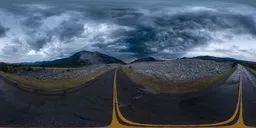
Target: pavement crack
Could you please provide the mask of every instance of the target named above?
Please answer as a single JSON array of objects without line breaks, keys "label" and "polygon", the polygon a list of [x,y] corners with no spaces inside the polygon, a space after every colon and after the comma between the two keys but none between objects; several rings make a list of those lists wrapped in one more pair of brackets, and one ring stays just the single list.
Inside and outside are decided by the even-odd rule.
[{"label": "pavement crack", "polygon": [[97,108],[91,107],[85,104],[86,107],[92,110],[97,111],[104,111],[104,110]]},{"label": "pavement crack", "polygon": [[104,98],[100,96],[98,96],[99,101],[100,100],[107,101],[112,101],[112,98]]},{"label": "pavement crack", "polygon": [[96,102],[84,96],[83,97],[83,98],[93,104],[103,106],[112,107],[112,104],[109,105],[105,104],[96,103]]},{"label": "pavement crack", "polygon": [[26,108],[21,112],[17,115],[12,118],[12,119],[7,122],[10,123],[11,123],[16,119],[21,116],[30,108],[31,104],[29,104],[27,108]]},{"label": "pavement crack", "polygon": [[83,120],[95,122],[104,123],[111,123],[107,121],[97,120],[86,118],[76,114],[74,114],[75,116]]}]

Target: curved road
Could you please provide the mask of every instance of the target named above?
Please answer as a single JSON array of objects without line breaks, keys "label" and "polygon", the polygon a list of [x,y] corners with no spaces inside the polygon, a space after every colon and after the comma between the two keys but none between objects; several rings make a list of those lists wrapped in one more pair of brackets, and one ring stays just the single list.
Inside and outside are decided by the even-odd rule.
[{"label": "curved road", "polygon": [[158,127],[162,126],[171,127],[216,127],[239,127],[256,126],[256,77],[239,65],[236,71],[225,81],[216,85],[196,92],[179,94],[167,93],[162,93],[156,94],[140,85],[135,83],[127,77],[121,69],[109,71],[102,75],[94,82],[77,91],[63,95],[45,95],[33,93],[21,90],[9,84],[0,77],[0,126],[74,126],[97,126],[102,127],[107,126],[111,127],[140,126],[154,126]]},{"label": "curved road", "polygon": [[21,90],[10,85],[1,78],[0,79],[0,127],[3,126],[106,126],[110,125],[111,121],[112,111],[113,79],[115,70],[111,70],[102,75],[99,79],[94,82],[75,92],[69,93],[65,95],[45,95],[33,93]]}]

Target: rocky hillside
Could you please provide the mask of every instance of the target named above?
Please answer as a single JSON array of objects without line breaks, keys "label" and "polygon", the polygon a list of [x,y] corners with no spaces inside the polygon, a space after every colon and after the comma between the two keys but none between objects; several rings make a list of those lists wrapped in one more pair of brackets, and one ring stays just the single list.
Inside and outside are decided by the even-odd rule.
[{"label": "rocky hillside", "polygon": [[131,63],[145,62],[148,62],[159,61],[152,57],[147,57],[145,58],[140,58],[133,61]]},{"label": "rocky hillside", "polygon": [[71,69],[56,69],[44,69],[32,71],[26,71],[20,70],[15,73],[14,74],[25,77],[25,78],[30,79],[46,80],[53,79],[73,78],[82,77],[80,76],[85,76],[91,73],[104,68],[108,68],[110,66],[106,65],[92,65],[87,67],[75,69],[69,68]]},{"label": "rocky hillside", "polygon": [[134,63],[129,65],[132,69],[133,71],[144,74],[151,77],[159,79],[168,80],[188,80],[205,77],[208,76],[214,76],[222,73],[226,71],[230,68],[231,68],[231,63],[221,62],[210,61],[206,60],[190,59],[185,59],[183,60],[176,60],[157,62],[148,62]]},{"label": "rocky hillside", "polygon": [[196,59],[205,60],[209,60],[219,62],[230,62],[244,64],[245,63],[252,64],[256,64],[256,62],[249,61],[239,60],[233,58],[221,57],[207,56],[199,56],[195,57],[189,58],[185,57],[180,59]]},{"label": "rocky hillside", "polygon": [[114,64],[112,63],[121,64],[125,64],[124,62],[118,59],[111,56],[110,56],[97,52],[82,51],[77,53],[67,58],[59,59],[52,61],[37,62],[32,65],[50,66],[73,66],[86,65],[103,64]]}]

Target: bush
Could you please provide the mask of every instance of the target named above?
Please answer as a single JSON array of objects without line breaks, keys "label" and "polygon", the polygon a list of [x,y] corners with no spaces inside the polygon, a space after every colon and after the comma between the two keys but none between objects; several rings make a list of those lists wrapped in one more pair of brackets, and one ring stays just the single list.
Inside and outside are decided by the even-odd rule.
[{"label": "bush", "polygon": [[238,64],[237,63],[233,63],[232,66],[232,67],[236,67]]},{"label": "bush", "polygon": [[30,66],[21,65],[19,64],[20,65],[10,64],[0,64],[0,71],[1,71],[9,73],[13,73],[19,71],[17,70],[30,71],[34,71],[34,69]]},{"label": "bush", "polygon": [[33,68],[29,66],[28,68],[27,66],[27,71],[33,71],[34,69]]}]

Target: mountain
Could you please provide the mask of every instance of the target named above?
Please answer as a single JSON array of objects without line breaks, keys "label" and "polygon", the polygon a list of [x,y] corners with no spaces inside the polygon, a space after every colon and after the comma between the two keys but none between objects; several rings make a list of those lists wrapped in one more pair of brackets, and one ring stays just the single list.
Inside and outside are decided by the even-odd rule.
[{"label": "mountain", "polygon": [[195,57],[190,57],[192,58],[184,57],[180,59],[197,59],[206,60],[210,60],[220,62],[228,62],[239,63],[243,63],[256,64],[256,62],[249,61],[239,60],[232,58],[225,57],[221,57],[207,56],[199,56]]},{"label": "mountain", "polygon": [[31,63],[25,63],[31,65],[48,66],[80,66],[85,65],[102,64],[113,64],[111,63],[125,64],[124,62],[116,58],[104,54],[97,52],[81,51],[69,57],[61,59],[57,59],[52,61],[46,61]]},{"label": "mountain", "polygon": [[145,58],[140,58],[133,61],[131,63],[144,62],[149,62],[156,61],[160,61],[155,59],[156,58],[151,57],[147,57]]}]

